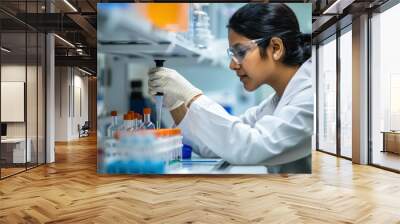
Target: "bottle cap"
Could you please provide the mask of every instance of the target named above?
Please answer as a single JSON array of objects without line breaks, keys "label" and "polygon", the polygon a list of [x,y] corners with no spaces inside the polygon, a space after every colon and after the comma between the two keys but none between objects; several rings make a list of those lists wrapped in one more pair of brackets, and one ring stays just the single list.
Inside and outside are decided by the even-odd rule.
[{"label": "bottle cap", "polygon": [[151,114],[151,108],[144,108],[143,110],[143,114]]},{"label": "bottle cap", "polygon": [[154,134],[156,137],[160,137],[161,136],[161,132],[159,131],[162,129],[156,129],[155,131],[154,129]]},{"label": "bottle cap", "polygon": [[177,128],[173,128],[175,129],[172,129],[173,135],[181,135],[181,129]]},{"label": "bottle cap", "polygon": [[128,113],[126,114],[124,114],[123,117],[124,120],[129,120],[130,114]]},{"label": "bottle cap", "polygon": [[155,130],[155,136],[158,137],[164,137],[168,136],[168,132],[167,129],[159,129]]},{"label": "bottle cap", "polygon": [[117,116],[117,111],[111,111],[111,116]]},{"label": "bottle cap", "polygon": [[119,139],[121,135],[120,131],[117,131],[115,132],[113,137],[116,139]]},{"label": "bottle cap", "polygon": [[164,136],[168,137],[171,136],[171,129],[164,129]]}]

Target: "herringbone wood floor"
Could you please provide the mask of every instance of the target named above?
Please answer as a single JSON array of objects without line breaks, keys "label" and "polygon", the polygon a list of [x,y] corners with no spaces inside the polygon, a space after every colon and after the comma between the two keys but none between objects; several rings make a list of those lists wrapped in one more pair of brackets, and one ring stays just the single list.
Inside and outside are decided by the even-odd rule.
[{"label": "herringbone wood floor", "polygon": [[56,144],[56,163],[40,167],[7,179],[0,181],[0,223],[173,223],[351,223],[400,223],[400,175],[368,166],[351,165],[351,162],[318,152],[313,153],[313,175],[295,175],[283,176],[277,175],[255,176],[104,176],[96,175],[96,141],[93,137],[66,144]]}]

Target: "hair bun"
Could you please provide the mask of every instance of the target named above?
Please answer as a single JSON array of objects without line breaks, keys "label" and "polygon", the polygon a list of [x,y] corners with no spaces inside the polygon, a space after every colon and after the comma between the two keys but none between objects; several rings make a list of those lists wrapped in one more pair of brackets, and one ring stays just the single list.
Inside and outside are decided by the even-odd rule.
[{"label": "hair bun", "polygon": [[303,33],[301,31],[298,35],[297,33],[297,39],[300,40],[301,43],[307,43],[311,41],[311,34],[307,33]]}]

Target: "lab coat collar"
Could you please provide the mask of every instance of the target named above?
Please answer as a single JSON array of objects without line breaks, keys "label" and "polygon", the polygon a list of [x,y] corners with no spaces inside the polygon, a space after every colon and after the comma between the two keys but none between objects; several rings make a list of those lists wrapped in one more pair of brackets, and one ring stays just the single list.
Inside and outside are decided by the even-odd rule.
[{"label": "lab coat collar", "polygon": [[275,111],[278,111],[280,107],[289,103],[293,97],[303,90],[312,87],[311,78],[311,59],[309,59],[301,65],[295,74],[291,79],[288,84],[281,98]]}]

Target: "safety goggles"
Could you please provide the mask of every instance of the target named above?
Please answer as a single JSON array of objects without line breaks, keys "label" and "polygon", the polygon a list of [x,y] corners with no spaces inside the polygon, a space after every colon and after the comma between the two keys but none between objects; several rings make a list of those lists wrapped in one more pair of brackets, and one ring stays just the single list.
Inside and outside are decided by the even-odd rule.
[{"label": "safety goggles", "polygon": [[228,57],[236,63],[239,64],[241,64],[245,57],[247,52],[253,49],[259,45],[261,43],[267,39],[268,38],[261,38],[257,39],[251,40],[246,43],[242,44],[238,44],[228,48],[227,51]]}]

